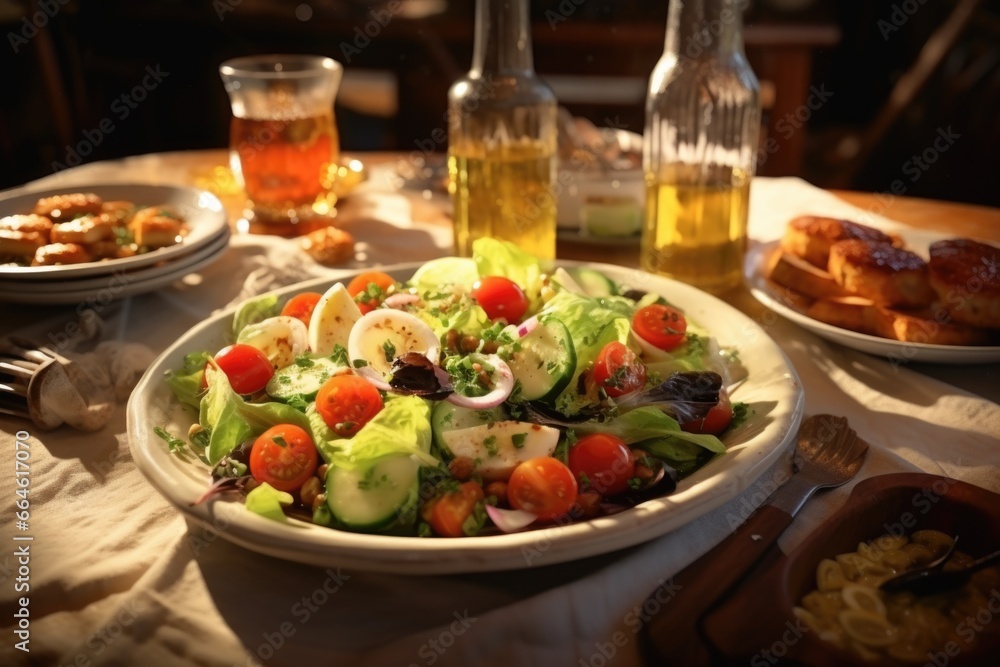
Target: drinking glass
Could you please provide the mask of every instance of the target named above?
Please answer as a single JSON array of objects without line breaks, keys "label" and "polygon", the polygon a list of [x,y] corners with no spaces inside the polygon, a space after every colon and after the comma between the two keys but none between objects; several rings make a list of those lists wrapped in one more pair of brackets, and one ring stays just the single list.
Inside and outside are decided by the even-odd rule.
[{"label": "drinking glass", "polygon": [[330,225],[336,214],[335,180],[339,158],[339,140],[334,111],[334,103],[343,73],[343,66],[332,58],[315,55],[292,55],[268,54],[229,59],[221,64],[220,73],[231,103],[232,113],[229,144],[231,169],[247,195],[244,216],[237,224],[239,231],[293,237]]}]

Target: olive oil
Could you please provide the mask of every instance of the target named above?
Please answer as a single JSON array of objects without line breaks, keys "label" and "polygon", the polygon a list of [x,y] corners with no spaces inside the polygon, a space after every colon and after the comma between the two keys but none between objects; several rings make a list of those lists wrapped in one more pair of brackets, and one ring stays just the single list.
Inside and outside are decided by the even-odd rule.
[{"label": "olive oil", "polygon": [[556,193],[553,189],[557,168],[558,106],[554,91],[534,72],[528,0],[477,0],[473,56],[470,70],[449,87],[448,102],[449,140],[449,188],[453,205],[454,253],[459,256],[472,256],[472,244],[477,238],[490,237],[515,243],[522,249],[544,259],[554,259],[556,251]]},{"label": "olive oil", "polygon": [[690,284],[710,292],[719,293],[738,286],[742,280],[742,265],[745,250],[750,178],[737,170],[732,170],[730,178],[717,178],[704,183],[684,178],[682,170],[668,169],[659,178],[647,174],[646,207],[641,249],[641,268]]},{"label": "olive oil", "polygon": [[552,189],[555,146],[533,141],[522,141],[495,145],[489,148],[482,142],[472,142],[457,146],[450,151],[449,162],[450,185],[454,211],[455,255],[471,256],[472,242],[479,237],[491,237],[512,242],[525,251],[541,258],[554,259],[556,247],[556,201]]}]

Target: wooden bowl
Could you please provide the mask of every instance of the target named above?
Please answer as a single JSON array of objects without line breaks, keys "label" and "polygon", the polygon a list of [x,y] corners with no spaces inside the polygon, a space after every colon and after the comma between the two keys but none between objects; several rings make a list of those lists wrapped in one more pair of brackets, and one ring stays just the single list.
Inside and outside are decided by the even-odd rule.
[{"label": "wooden bowl", "polygon": [[[787,556],[772,557],[752,572],[745,584],[705,617],[701,628],[706,638],[724,661],[755,665],[800,664],[821,667],[861,667],[870,665],[822,640],[797,620],[792,611],[806,593],[816,588],[816,568],[822,559],[857,550],[858,544],[887,533],[909,535],[920,529],[935,529],[960,538],[960,549],[976,558],[996,550],[1000,541],[1000,495],[958,480],[924,473],[900,473],[872,477],[857,484],[844,506]],[[1000,634],[990,636],[980,634],[975,646],[942,646],[922,663],[898,663],[889,660],[876,664],[946,664],[950,667],[993,665],[1000,650]],[[991,621],[1000,624],[1000,614]]]}]

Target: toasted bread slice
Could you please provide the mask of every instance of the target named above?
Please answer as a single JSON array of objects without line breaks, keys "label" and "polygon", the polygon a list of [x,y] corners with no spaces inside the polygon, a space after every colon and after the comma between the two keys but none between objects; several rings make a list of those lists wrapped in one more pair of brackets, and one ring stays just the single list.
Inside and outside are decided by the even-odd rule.
[{"label": "toasted bread slice", "polygon": [[30,214],[26,215],[13,215],[0,218],[0,229],[11,231],[26,233],[38,233],[48,238],[54,223],[45,216]]},{"label": "toasted bread slice", "polygon": [[829,273],[780,248],[776,248],[770,259],[768,269],[768,277],[774,282],[782,286],[798,292],[813,299],[822,299],[848,295],[842,286],[837,284]]},{"label": "toasted bread slice", "polygon": [[82,263],[93,261],[93,256],[84,245],[72,243],[55,243],[42,246],[35,253],[31,266],[47,266]]},{"label": "toasted bread slice", "polygon": [[930,286],[928,269],[925,261],[914,253],[894,246],[887,242],[853,239],[835,242],[831,247],[828,268],[835,281],[850,293],[870,299],[878,305],[915,308],[929,306],[936,295]]},{"label": "toasted bread slice", "polygon": [[939,307],[935,307],[912,310],[895,309],[876,306],[875,311],[875,319],[876,333],[883,337],[905,342],[924,343],[942,345],[981,345],[990,343],[994,335],[987,329],[974,327],[952,321],[946,311]]},{"label": "toasted bread slice", "polygon": [[817,300],[805,311],[806,315],[816,320],[842,328],[869,334],[876,334],[876,307],[872,301],[863,297],[851,296],[843,296]]},{"label": "toasted bread slice", "polygon": [[171,210],[157,207],[149,207],[136,212],[128,224],[136,243],[140,247],[157,248],[176,244],[184,229],[183,221]]},{"label": "toasted bread slice", "polygon": [[85,214],[97,214],[101,213],[102,199],[93,193],[71,193],[73,194],[58,195],[40,199],[36,203],[32,213],[48,217],[54,221],[67,221]]},{"label": "toasted bread slice", "polygon": [[1000,248],[968,239],[949,239],[932,243],[929,249],[930,260],[928,264],[931,285],[939,297],[942,305],[955,322],[986,328],[1000,328]]},{"label": "toasted bread slice", "polygon": [[33,257],[37,249],[48,243],[48,235],[37,232],[24,232],[0,228],[0,257],[14,257],[27,259]]},{"label": "toasted bread slice", "polygon": [[895,243],[895,239],[879,230],[859,223],[833,218],[813,216],[801,216],[790,221],[781,240],[781,247],[790,253],[824,270],[827,268],[830,249],[833,244],[841,240],[858,239]]},{"label": "toasted bread slice", "polygon": [[90,215],[67,222],[55,224],[52,229],[51,237],[52,243],[67,243],[90,244],[112,239],[114,235],[113,225],[99,216]]}]

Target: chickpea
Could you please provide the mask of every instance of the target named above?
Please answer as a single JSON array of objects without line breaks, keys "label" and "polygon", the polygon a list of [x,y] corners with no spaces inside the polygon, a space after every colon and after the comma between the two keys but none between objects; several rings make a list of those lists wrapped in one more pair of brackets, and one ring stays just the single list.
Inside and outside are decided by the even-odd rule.
[{"label": "chickpea", "polygon": [[451,460],[448,465],[449,471],[454,478],[461,482],[468,481],[474,472],[475,466],[475,462],[470,457],[460,456]]}]

